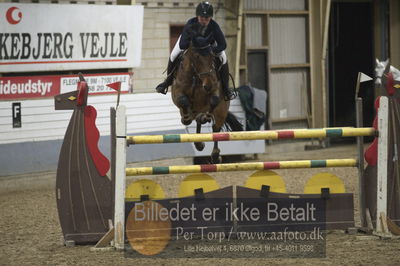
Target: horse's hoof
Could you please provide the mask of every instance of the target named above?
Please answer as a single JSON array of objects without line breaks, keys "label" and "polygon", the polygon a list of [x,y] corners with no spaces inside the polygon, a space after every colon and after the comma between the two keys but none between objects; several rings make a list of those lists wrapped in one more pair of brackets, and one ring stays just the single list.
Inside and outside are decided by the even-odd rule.
[{"label": "horse's hoof", "polygon": [[211,164],[218,164],[222,162],[222,157],[218,154],[216,155],[211,155]]},{"label": "horse's hoof", "polygon": [[206,113],[205,116],[205,121],[211,123],[211,121],[214,125],[215,124],[214,120],[215,122],[214,115],[211,113]]},{"label": "horse's hoof", "polygon": [[214,121],[213,120],[213,118],[212,114],[206,113],[207,114],[203,113],[199,113],[201,114],[198,114],[196,118],[196,122],[200,124],[204,124],[210,122]]},{"label": "horse's hoof", "polygon": [[200,151],[201,151],[205,148],[205,144],[202,142],[196,142],[194,143],[197,150]]},{"label": "horse's hoof", "polygon": [[204,114],[201,113],[197,115],[196,118],[196,122],[199,124],[204,124],[203,120],[204,122]]},{"label": "horse's hoof", "polygon": [[192,121],[192,120],[188,118],[184,119],[186,118],[181,118],[181,123],[184,125],[190,125]]},{"label": "horse's hoof", "polygon": [[213,164],[220,163],[222,161],[220,157],[220,150],[218,149],[213,149],[213,151],[211,155],[211,159]]}]

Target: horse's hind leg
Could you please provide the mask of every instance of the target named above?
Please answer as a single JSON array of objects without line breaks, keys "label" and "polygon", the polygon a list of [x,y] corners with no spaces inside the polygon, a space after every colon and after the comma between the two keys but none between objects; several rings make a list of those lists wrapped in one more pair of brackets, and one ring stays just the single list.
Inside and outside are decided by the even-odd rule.
[{"label": "horse's hind leg", "polygon": [[[195,146],[198,151],[202,151],[203,150],[205,146],[204,142],[195,142],[194,144]],[[201,123],[197,122],[196,125],[196,133],[201,133]]]},{"label": "horse's hind leg", "polygon": [[[212,151],[211,158],[212,163],[219,163],[220,161],[220,149],[218,147],[218,141],[214,141],[214,146]],[[220,132],[221,128],[221,126],[217,126],[215,125],[217,124],[213,125],[213,132],[215,133]]]}]

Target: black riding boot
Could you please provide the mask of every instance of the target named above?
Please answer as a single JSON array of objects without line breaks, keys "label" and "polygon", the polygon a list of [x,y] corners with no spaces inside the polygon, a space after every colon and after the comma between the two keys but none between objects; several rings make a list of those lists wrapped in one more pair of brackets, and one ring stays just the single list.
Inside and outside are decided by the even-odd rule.
[{"label": "black riding boot", "polygon": [[[168,90],[168,87],[172,85],[174,77],[174,75],[173,71],[175,66],[175,62],[171,62],[171,60],[168,60],[167,74],[167,78],[155,88],[158,93],[166,94]],[[177,59],[174,60],[177,61]]]},{"label": "black riding boot", "polygon": [[224,93],[224,100],[227,101],[232,100],[238,95],[230,88],[229,87],[229,70],[228,63],[226,63],[222,65],[220,70],[219,72],[221,81],[222,89]]}]

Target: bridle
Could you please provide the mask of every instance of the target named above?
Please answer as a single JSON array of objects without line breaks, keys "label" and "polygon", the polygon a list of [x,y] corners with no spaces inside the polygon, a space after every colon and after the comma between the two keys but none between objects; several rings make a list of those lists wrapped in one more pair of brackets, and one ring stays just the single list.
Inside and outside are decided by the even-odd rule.
[{"label": "bridle", "polygon": [[[211,67],[209,71],[201,72],[198,71],[194,63],[192,62],[196,61],[192,58],[191,59],[191,65],[196,75],[200,80],[202,76],[207,76],[211,75],[214,70],[215,72],[215,66],[214,61],[211,65]],[[196,50],[202,50],[210,48],[210,45],[208,45],[203,47],[197,48],[193,48]],[[211,53],[210,53],[211,55],[213,54]]]},{"label": "bridle", "polygon": [[198,78],[201,79],[202,76],[207,76],[211,75],[214,70],[215,72],[215,68],[214,63],[212,65],[210,70],[205,72],[198,72],[198,71],[194,64],[192,62],[191,64],[193,69]]}]

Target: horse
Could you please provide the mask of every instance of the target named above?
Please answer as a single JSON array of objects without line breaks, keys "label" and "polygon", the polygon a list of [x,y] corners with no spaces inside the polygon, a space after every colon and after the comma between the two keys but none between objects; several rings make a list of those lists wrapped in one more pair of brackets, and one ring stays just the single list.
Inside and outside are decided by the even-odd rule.
[{"label": "horse", "polygon": [[[213,122],[212,128],[213,132],[220,132],[223,126],[232,131],[243,131],[243,127],[234,115],[229,110],[230,102],[224,100],[223,93],[218,75],[218,69],[215,58],[209,43],[211,35],[207,37],[197,36],[192,38],[191,43],[188,49],[184,51],[181,57],[171,91],[172,99],[175,105],[180,109],[181,121],[183,125],[190,125],[195,119],[196,123],[196,133],[200,133],[202,125],[208,122]],[[212,163],[218,162],[220,151],[218,147],[218,141],[215,141],[211,156]],[[198,151],[202,151],[206,145],[202,142],[194,142],[195,146]]]}]

